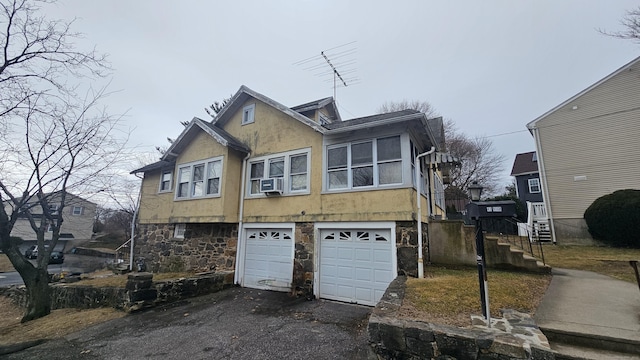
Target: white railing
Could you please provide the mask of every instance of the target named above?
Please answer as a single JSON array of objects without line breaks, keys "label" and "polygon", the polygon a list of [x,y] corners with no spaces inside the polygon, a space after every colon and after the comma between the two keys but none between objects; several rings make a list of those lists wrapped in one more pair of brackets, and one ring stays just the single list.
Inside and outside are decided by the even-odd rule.
[{"label": "white railing", "polygon": [[[115,263],[116,267],[119,264],[124,263],[124,260],[128,255],[126,251],[129,247],[129,245],[132,239],[129,239],[117,248],[115,250]],[[120,252],[124,252],[123,256],[120,256]]]}]

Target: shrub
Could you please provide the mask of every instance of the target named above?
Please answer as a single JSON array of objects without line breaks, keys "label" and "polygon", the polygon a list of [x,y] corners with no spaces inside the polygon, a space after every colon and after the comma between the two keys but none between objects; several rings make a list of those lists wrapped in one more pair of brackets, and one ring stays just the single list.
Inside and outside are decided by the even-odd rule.
[{"label": "shrub", "polygon": [[594,239],[599,240],[615,247],[627,247],[640,248],[640,190],[625,189],[627,190],[619,190],[596,199],[587,209],[584,214],[584,218],[587,224],[590,233]]}]

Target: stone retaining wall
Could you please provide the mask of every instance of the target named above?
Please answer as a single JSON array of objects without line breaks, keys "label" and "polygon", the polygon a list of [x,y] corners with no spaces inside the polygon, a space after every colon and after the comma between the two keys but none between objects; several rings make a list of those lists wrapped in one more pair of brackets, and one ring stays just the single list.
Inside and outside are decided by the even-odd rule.
[{"label": "stone retaining wall", "polygon": [[[404,298],[406,277],[398,277],[390,285],[382,298],[370,316],[368,330],[370,341],[377,354],[386,359],[434,359],[438,358],[457,359],[555,359],[555,354],[549,347],[545,337],[531,321],[527,321],[528,315],[519,313],[515,316],[508,315],[496,324],[502,324],[491,329],[484,327],[460,328],[398,318],[397,313],[402,304]],[[508,325],[503,325],[501,321],[506,321]]]},{"label": "stone retaining wall", "polygon": [[[52,292],[52,309],[69,308],[79,308],[83,309],[105,307],[112,307],[118,309],[123,309],[130,312],[144,308],[151,307],[183,299],[217,292],[233,286],[234,272],[219,272],[199,275],[193,277],[153,282],[151,273],[134,273],[129,275],[126,288],[104,287],[95,287],[70,284],[54,284],[50,285]],[[0,288],[0,295],[7,296],[18,306],[26,307],[26,291],[24,286],[14,286],[7,288]]]}]

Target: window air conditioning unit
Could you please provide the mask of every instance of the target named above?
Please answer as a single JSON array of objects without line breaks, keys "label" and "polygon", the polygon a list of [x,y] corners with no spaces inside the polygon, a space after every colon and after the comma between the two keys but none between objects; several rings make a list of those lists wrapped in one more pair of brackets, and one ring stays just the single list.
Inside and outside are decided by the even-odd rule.
[{"label": "window air conditioning unit", "polygon": [[260,179],[260,192],[264,193],[267,195],[271,195],[282,194],[283,190],[283,178],[271,178],[269,179]]}]

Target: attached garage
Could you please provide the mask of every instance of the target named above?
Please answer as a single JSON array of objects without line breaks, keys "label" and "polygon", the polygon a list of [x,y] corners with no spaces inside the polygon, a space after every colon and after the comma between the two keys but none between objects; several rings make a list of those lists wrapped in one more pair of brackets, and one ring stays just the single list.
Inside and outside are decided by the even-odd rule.
[{"label": "attached garage", "polygon": [[319,249],[318,284],[316,294],[321,298],[374,306],[380,299],[396,274],[396,266],[394,225],[380,228],[319,228]]},{"label": "attached garage", "polygon": [[291,287],[293,272],[294,244],[292,227],[285,228],[265,227],[261,228],[245,227],[244,236],[244,257],[242,263],[242,286],[251,288],[281,291],[289,291]]}]

